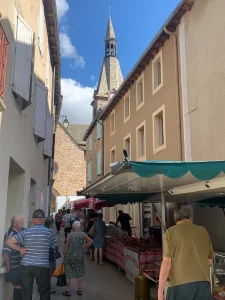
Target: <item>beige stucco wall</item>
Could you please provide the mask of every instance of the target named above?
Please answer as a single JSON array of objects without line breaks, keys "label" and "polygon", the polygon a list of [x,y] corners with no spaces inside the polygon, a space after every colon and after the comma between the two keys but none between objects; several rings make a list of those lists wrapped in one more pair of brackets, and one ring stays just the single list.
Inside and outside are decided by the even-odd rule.
[{"label": "beige stucco wall", "polygon": [[[15,98],[12,92],[12,85],[14,57],[15,50],[14,45],[14,1],[4,0],[0,0],[0,10],[2,17],[0,20],[9,41],[7,69],[7,74],[5,88],[5,94],[4,101],[6,105],[6,110],[0,113],[0,197],[1,201],[0,220],[0,254],[2,250],[4,232],[5,233],[9,226],[11,217],[16,214],[23,214],[25,218],[25,226],[27,225],[30,202],[30,185],[31,177],[36,183],[36,187],[35,198],[36,202],[35,207],[40,207],[47,210],[47,189],[48,167],[48,160],[45,160],[43,154],[43,142],[37,143],[33,134],[34,114],[34,104],[32,104],[22,111],[17,105]],[[29,1],[21,0],[15,2],[19,3],[18,8],[22,13],[23,17],[28,25],[32,28],[35,33],[35,50],[34,71],[35,75],[41,79],[45,84],[46,76],[46,57],[48,41],[46,27],[45,32],[44,56],[41,60],[39,49],[37,45],[38,31],[38,21],[40,2],[39,0]],[[5,283],[4,276],[0,274],[0,299],[11,300],[11,291],[7,292],[7,286]],[[51,94],[52,73],[50,69],[50,84],[49,95]],[[49,96],[49,110],[51,109],[51,99]],[[43,197],[43,203],[41,203],[41,193]],[[10,173],[10,181],[8,179]]]},{"label": "beige stucco wall", "polygon": [[81,191],[86,184],[86,166],[85,151],[79,147],[70,137],[62,127],[59,124],[56,131],[55,146],[55,161],[58,166],[58,172],[57,172],[53,187],[59,194],[61,196],[67,196],[76,195],[77,191]]},{"label": "beige stucco wall", "polygon": [[[101,139],[97,139],[97,127],[95,126],[92,131],[90,135],[88,136],[86,144],[86,151],[87,169],[88,167],[88,163],[91,162],[92,162],[92,182],[90,183],[88,183],[88,175],[86,181],[87,179],[86,186],[87,186],[93,183],[102,177],[103,174],[99,175],[97,175],[97,161],[96,157],[98,153],[101,153],[101,158],[102,156],[102,137]],[[92,138],[92,149],[90,152],[90,138]],[[88,168],[86,171],[87,175],[88,173]]]},{"label": "beige stucco wall", "polygon": [[[137,112],[136,107],[136,82],[131,86],[130,93],[130,119],[124,124],[124,101],[122,98],[115,108],[115,133],[111,137],[110,130],[110,116],[108,116],[104,123],[105,129],[104,135],[105,139],[105,173],[109,172],[110,156],[110,151],[114,146],[116,149],[116,161],[123,161],[123,151],[124,138],[129,134],[131,134],[131,160],[137,160],[136,131],[136,127],[139,126],[144,120],[146,123],[146,160],[180,160],[180,154],[179,118],[178,109],[177,87],[176,72],[176,66],[175,61],[176,57],[175,52],[175,46],[174,39],[171,38],[167,41],[162,49],[163,71],[163,85],[161,89],[153,95],[152,88],[152,62],[147,66],[144,72],[144,104]],[[166,145],[165,149],[153,155],[153,137],[152,114],[159,109],[164,104],[165,106]]]},{"label": "beige stucco wall", "polygon": [[196,0],[194,6],[190,12],[184,16],[186,43],[187,69],[188,95],[189,114],[190,120],[191,146],[192,160],[202,160],[225,159],[225,136],[224,132],[225,124],[225,107],[224,103],[225,91],[224,79],[225,75],[225,66],[224,53],[225,41],[222,37],[224,36],[225,22],[224,18],[225,4],[224,0]]}]

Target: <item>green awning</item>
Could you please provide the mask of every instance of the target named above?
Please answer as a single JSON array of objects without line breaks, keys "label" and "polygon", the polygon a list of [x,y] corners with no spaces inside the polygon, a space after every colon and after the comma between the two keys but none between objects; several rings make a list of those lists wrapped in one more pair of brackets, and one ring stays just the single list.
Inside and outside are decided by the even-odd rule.
[{"label": "green awning", "polygon": [[149,197],[153,195],[154,194],[149,195],[145,193],[132,194],[128,193],[130,194],[102,194],[96,195],[96,199],[97,198],[101,200],[105,200],[108,205],[115,205],[120,204],[125,205],[129,203],[132,204],[137,202],[141,202]]},{"label": "green awning", "polygon": [[148,178],[154,177],[159,174],[162,174],[169,178],[174,179],[181,178],[189,172],[196,178],[200,180],[210,180],[216,177],[220,174],[225,172],[225,161],[194,161],[190,162],[182,161],[155,161],[135,162],[131,161],[130,166],[133,171],[141,177]]}]

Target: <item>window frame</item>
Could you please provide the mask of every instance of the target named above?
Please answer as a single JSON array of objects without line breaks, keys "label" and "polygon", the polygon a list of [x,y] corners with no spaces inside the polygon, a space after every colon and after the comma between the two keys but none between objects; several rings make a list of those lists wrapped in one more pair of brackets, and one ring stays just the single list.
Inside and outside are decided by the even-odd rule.
[{"label": "window frame", "polygon": [[[144,71],[138,79],[137,78],[136,85],[136,111],[137,111],[144,105],[145,101],[144,86]],[[141,80],[142,82],[142,92],[143,100],[139,105],[138,102],[138,85]]]},{"label": "window frame", "polygon": [[[130,118],[130,91],[128,91],[124,97],[124,123],[126,123]],[[128,117],[125,116],[126,108],[126,101],[125,101],[128,96],[129,102],[129,113]]]},{"label": "window frame", "polygon": [[[137,160],[141,161],[146,160],[146,121],[144,121],[136,127],[136,154]],[[140,156],[139,155],[139,136],[138,136],[140,128],[141,128],[144,127],[144,148],[145,152],[144,155]]]},{"label": "window frame", "polygon": [[123,145],[124,149],[128,150],[125,148],[125,145],[126,141],[129,137],[130,141],[130,153],[127,154],[129,154],[129,158],[131,161],[131,133],[130,133],[124,137],[123,141]]},{"label": "window frame", "polygon": [[[114,145],[114,147],[110,149],[110,163],[116,163],[114,162],[116,162],[116,148]],[[115,151],[115,161],[113,162],[112,161],[112,152]]]},{"label": "window frame", "polygon": [[[110,131],[111,137],[114,133],[115,135],[115,123],[116,125],[115,118],[115,108],[110,114]],[[112,131],[112,124],[111,119],[113,115],[114,121],[114,131]]]},{"label": "window frame", "polygon": [[[152,90],[154,96],[163,86],[163,64],[162,49],[161,49],[157,55],[155,57],[152,62]],[[155,85],[155,63],[159,60],[160,60],[161,78],[161,82],[156,88]]]},{"label": "window frame", "polygon": [[[153,137],[153,154],[155,154],[165,149],[166,147],[166,126],[165,109],[165,104],[164,104],[152,114],[152,119]],[[155,119],[156,119],[159,115],[161,112],[163,116],[163,130],[164,144],[159,146],[157,146],[156,139],[160,138],[159,137],[156,133]]]},{"label": "window frame", "polygon": [[97,119],[96,130],[96,136],[97,140],[103,139],[102,138],[103,124],[101,124]]},{"label": "window frame", "polygon": [[89,152],[92,152],[92,143],[93,145],[92,141],[93,142],[92,138],[92,134],[90,134],[89,137]]}]

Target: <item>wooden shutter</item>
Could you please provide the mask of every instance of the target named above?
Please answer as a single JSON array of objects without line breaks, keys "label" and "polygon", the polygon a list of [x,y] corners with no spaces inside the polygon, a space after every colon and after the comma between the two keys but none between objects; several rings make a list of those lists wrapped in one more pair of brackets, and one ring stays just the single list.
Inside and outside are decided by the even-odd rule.
[{"label": "wooden shutter", "polygon": [[24,100],[28,102],[30,101],[30,89],[31,77],[32,67],[33,45],[33,33],[29,26],[25,22],[22,17],[18,15],[17,18],[17,22],[15,48],[15,59],[14,63],[13,82],[13,87],[12,85],[13,92]]},{"label": "wooden shutter", "polygon": [[102,137],[102,123],[101,125],[98,121],[97,123],[97,130],[96,128],[97,132],[97,139],[101,139]]},{"label": "wooden shutter", "polygon": [[44,19],[45,21],[44,12],[44,8],[42,0],[40,0],[40,10],[39,14],[38,31],[38,43],[41,55],[42,56],[43,56],[44,50]]},{"label": "wooden shutter", "polygon": [[92,164],[90,161],[88,164],[88,182],[89,184],[92,180]]},{"label": "wooden shutter", "polygon": [[0,23],[0,97],[3,98],[4,98],[5,83],[6,75],[7,60],[8,46],[8,41],[2,26]]},{"label": "wooden shutter", "polygon": [[92,151],[92,135],[90,135],[89,138],[89,151]]},{"label": "wooden shutter", "polygon": [[101,175],[101,153],[98,153],[96,157],[96,172],[97,176]]},{"label": "wooden shutter", "polygon": [[44,154],[49,157],[52,157],[52,153],[53,137],[53,131],[54,121],[52,116],[51,115],[47,115],[46,122],[46,134],[44,144]]},{"label": "wooden shutter", "polygon": [[47,115],[47,90],[43,83],[38,80],[37,79],[36,88],[35,107],[34,129],[34,134],[42,140],[46,139],[45,138],[46,121]]}]

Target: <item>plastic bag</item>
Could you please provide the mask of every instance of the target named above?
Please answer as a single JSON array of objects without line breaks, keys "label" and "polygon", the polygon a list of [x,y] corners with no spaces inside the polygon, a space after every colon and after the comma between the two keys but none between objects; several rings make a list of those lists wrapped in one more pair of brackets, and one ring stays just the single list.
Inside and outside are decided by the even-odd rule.
[{"label": "plastic bag", "polygon": [[67,285],[66,280],[66,278],[65,273],[64,275],[60,275],[57,277],[57,281],[56,286],[61,287],[63,287]]},{"label": "plastic bag", "polygon": [[53,277],[57,277],[61,275],[65,275],[65,264],[63,263],[59,265],[53,273]]}]

